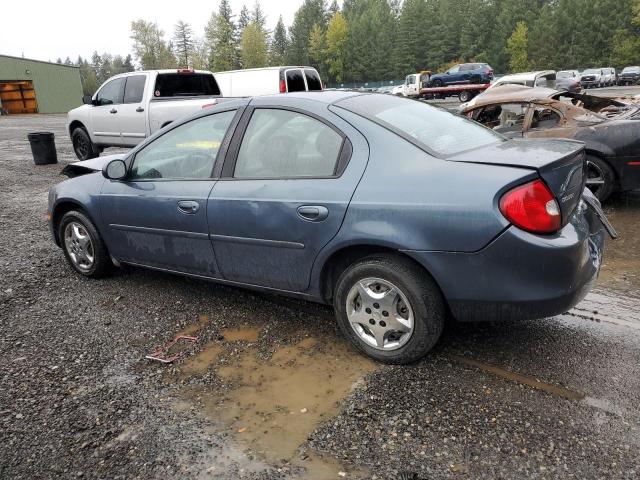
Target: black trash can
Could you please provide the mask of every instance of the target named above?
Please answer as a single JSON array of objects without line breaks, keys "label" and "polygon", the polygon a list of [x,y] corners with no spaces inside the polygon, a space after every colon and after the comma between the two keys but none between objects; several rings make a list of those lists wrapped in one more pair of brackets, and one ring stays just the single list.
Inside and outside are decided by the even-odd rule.
[{"label": "black trash can", "polygon": [[28,134],[28,140],[29,140],[33,156],[34,162],[36,165],[57,164],[57,155],[55,146],[54,133],[50,132],[34,132]]}]

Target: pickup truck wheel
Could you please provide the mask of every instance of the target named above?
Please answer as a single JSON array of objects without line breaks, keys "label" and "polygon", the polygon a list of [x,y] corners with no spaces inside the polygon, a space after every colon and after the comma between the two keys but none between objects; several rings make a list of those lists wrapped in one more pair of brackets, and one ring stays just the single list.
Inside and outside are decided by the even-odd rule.
[{"label": "pickup truck wheel", "polygon": [[613,170],[604,160],[592,155],[587,155],[586,160],[587,177],[586,181],[586,185],[597,198],[603,203],[613,192],[615,187],[615,175]]},{"label": "pickup truck wheel", "polygon": [[439,289],[429,275],[407,259],[392,255],[374,255],[355,262],[339,276],[333,296],[338,325],[345,337],[361,352],[379,362],[394,364],[405,364],[414,362],[426,355],[437,342],[442,332],[445,318],[445,304]]},{"label": "pickup truck wheel", "polygon": [[72,133],[71,137],[74,151],[78,159],[82,161],[98,157],[99,155],[99,150],[97,146],[92,143],[88,134],[84,128],[78,126]]},{"label": "pickup truck wheel", "polygon": [[472,99],[473,97],[472,93],[469,91],[463,91],[459,93],[458,97],[460,102],[465,103]]}]

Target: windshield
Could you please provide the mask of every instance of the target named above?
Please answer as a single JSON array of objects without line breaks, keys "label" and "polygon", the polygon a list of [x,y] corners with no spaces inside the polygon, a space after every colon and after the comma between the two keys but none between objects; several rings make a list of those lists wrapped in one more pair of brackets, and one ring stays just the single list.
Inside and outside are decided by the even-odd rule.
[{"label": "windshield", "polygon": [[622,73],[636,73],[640,72],[640,67],[625,67],[622,71]]},{"label": "windshield", "polygon": [[557,78],[561,78],[559,79],[566,78],[570,78],[574,77],[574,72],[572,71],[562,71],[557,73]]},{"label": "windshield", "polygon": [[599,69],[588,69],[584,71],[583,74],[600,74],[601,72],[601,70]]},{"label": "windshield", "polygon": [[387,95],[360,95],[337,102],[336,105],[360,115],[395,132],[423,149],[437,156],[447,156],[488,145],[505,141],[503,137],[484,127],[465,118],[421,102]]}]

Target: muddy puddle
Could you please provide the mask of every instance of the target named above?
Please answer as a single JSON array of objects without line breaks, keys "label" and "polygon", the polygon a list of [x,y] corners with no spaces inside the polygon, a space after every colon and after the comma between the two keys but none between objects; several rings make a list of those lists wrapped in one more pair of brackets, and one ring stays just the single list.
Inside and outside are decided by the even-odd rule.
[{"label": "muddy puddle", "polygon": [[[333,417],[338,411],[340,401],[363,380],[364,376],[377,368],[373,362],[356,353],[339,337],[321,338],[307,337],[290,344],[281,346],[273,350],[268,358],[260,352],[255,343],[260,338],[261,328],[254,326],[220,330],[216,340],[202,346],[193,354],[176,365],[179,374],[167,380],[179,386],[179,397],[197,407],[199,413],[229,433],[242,448],[249,450],[260,459],[272,464],[288,463],[306,470],[304,478],[339,478],[338,472],[348,472],[348,478],[354,478],[354,471],[331,458],[327,458],[305,451],[301,458],[301,446],[320,423]],[[191,381],[199,376],[216,375],[220,388]]]}]

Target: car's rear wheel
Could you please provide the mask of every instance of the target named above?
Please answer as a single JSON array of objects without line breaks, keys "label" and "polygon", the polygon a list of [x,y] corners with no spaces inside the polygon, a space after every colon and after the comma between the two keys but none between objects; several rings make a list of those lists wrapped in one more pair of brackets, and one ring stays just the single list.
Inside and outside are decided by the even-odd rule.
[{"label": "car's rear wheel", "polygon": [[59,224],[58,233],[66,259],[74,270],[84,276],[94,278],[99,278],[108,274],[113,266],[105,245],[96,228],[89,218],[80,211],[73,210],[64,214]]},{"label": "car's rear wheel", "polygon": [[615,175],[612,168],[603,160],[593,155],[587,155],[587,165],[586,163],[587,174],[586,185],[597,198],[603,203],[613,192],[615,187]]},{"label": "car's rear wheel", "polygon": [[342,332],[354,346],[366,355],[380,362],[396,364],[412,363],[426,355],[436,343],[442,333],[445,317],[444,301],[438,287],[427,273],[407,259],[389,255],[377,255],[364,258],[348,267],[339,277],[334,292],[334,303],[338,324]]},{"label": "car's rear wheel", "polygon": [[86,160],[98,157],[99,155],[99,148],[93,144],[89,135],[83,127],[79,127],[72,131],[72,142],[75,154],[79,160]]}]

